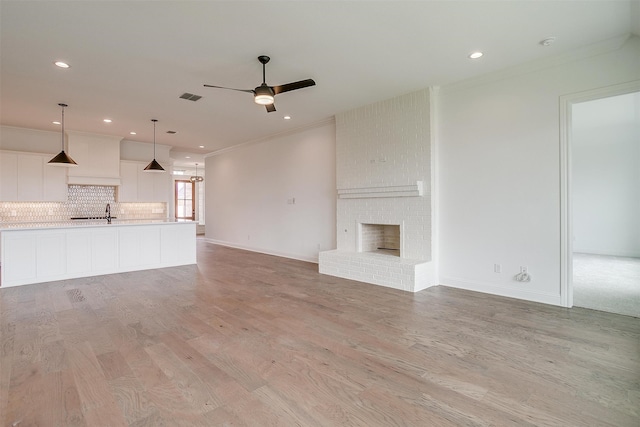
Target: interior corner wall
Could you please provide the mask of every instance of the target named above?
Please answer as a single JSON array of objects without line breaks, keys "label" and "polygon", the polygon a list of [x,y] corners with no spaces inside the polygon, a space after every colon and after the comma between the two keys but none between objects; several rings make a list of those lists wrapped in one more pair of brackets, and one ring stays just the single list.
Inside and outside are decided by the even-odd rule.
[{"label": "interior corner wall", "polygon": [[[640,79],[640,38],[632,36],[621,48],[592,56],[512,74],[496,73],[496,79],[486,78],[473,83],[441,87],[438,103],[439,131],[438,150],[439,236],[440,284],[535,301],[561,305],[560,285],[560,124],[559,97]],[[521,266],[527,266],[531,277],[531,282],[521,282],[514,280]],[[494,272],[495,263],[501,266],[501,273]]]},{"label": "interior corner wall", "polygon": [[335,248],[335,211],[336,207],[335,160],[335,125],[333,121],[293,133],[246,145],[204,158],[207,183],[205,190],[206,218],[205,239],[210,242],[233,247],[313,262],[318,262],[318,252]]}]

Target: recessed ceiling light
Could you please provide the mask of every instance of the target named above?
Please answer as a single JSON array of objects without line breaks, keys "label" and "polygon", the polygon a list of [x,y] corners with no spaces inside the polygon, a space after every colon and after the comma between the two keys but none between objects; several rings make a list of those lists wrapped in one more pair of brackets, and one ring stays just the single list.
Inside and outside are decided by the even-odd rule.
[{"label": "recessed ceiling light", "polygon": [[287,115],[285,116],[284,117],[285,120],[290,120],[291,118],[291,117]]},{"label": "recessed ceiling light", "polygon": [[204,145],[200,145],[199,148],[205,148],[205,146]]},{"label": "recessed ceiling light", "polygon": [[468,55],[469,58],[472,59],[477,59],[483,56],[483,53],[478,51],[479,52],[474,52]]},{"label": "recessed ceiling light", "polygon": [[112,120],[110,119],[104,119],[103,121],[106,123],[112,123]]},{"label": "recessed ceiling light", "polygon": [[60,125],[62,123],[58,121],[53,121],[52,123],[56,125]]},{"label": "recessed ceiling light", "polygon": [[185,156],[186,159],[190,159],[192,157],[188,156]]},{"label": "recessed ceiling light", "polygon": [[132,132],[131,130],[130,135],[136,135],[137,133],[133,131]]},{"label": "recessed ceiling light", "polygon": [[70,65],[62,61],[58,61],[54,62],[55,65],[61,68],[67,69],[70,68]]}]

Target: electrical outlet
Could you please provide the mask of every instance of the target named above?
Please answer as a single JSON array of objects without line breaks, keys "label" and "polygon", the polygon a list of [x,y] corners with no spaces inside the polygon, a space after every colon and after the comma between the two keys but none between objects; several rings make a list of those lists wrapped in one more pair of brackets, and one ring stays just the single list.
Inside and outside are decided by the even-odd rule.
[{"label": "electrical outlet", "polygon": [[501,273],[502,271],[502,269],[501,264],[494,264],[494,273]]}]

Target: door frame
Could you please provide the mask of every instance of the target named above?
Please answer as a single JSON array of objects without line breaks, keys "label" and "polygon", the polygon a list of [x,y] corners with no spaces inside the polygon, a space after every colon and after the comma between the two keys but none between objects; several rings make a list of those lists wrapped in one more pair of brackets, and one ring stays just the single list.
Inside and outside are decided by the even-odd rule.
[{"label": "door frame", "polygon": [[629,82],[566,95],[560,96],[560,164],[561,168],[560,179],[560,252],[561,257],[560,264],[560,293],[562,306],[570,308],[573,306],[573,242],[572,211],[573,207],[571,202],[572,190],[571,182],[572,140],[572,108],[574,104],[589,101],[636,92],[640,92],[640,79]]},{"label": "door frame", "polygon": [[186,179],[182,180],[176,179],[174,182],[174,193],[175,213],[174,215],[175,219],[190,219],[188,218],[178,218],[178,183],[180,182],[191,183],[192,187],[192,213],[191,220],[195,220],[196,214],[196,194],[195,190],[196,186],[195,182],[190,181],[192,180]]}]

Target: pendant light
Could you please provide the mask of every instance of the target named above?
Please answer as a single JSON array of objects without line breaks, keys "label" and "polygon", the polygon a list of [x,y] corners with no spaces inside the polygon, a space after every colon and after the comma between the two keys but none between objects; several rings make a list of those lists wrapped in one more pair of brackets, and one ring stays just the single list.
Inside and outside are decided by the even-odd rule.
[{"label": "pendant light", "polygon": [[62,103],[57,104],[62,108],[62,112],[61,127],[62,127],[61,134],[61,141],[62,151],[48,162],[48,164],[55,166],[75,167],[77,164],[72,158],[65,153],[64,148],[65,137],[64,126],[64,108],[69,105]]},{"label": "pendant light", "polygon": [[152,119],[151,121],[153,122],[154,126],[154,134],[153,139],[154,155],[153,159],[144,169],[144,171],[151,172],[163,172],[165,171],[163,167],[157,162],[155,158],[156,132],[156,125],[157,119]]},{"label": "pendant light", "polygon": [[198,175],[198,171],[197,169],[198,163],[195,163],[196,169],[196,171],[195,176],[191,176],[190,179],[190,181],[194,183],[197,182],[201,182],[205,179],[203,177]]}]

